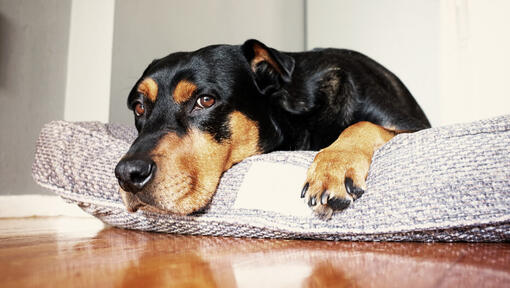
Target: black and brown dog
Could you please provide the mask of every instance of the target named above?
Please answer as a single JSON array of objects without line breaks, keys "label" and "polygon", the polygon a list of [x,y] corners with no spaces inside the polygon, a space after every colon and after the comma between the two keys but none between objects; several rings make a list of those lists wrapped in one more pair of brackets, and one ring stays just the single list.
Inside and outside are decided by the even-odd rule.
[{"label": "black and brown dog", "polygon": [[329,218],[334,210],[344,209],[364,192],[366,178],[374,151],[400,132],[415,131],[430,127],[429,121],[410,93],[397,77],[375,61],[357,52],[337,49],[320,49],[299,53],[289,53],[277,51],[256,40],[248,40],[242,45],[221,45],[209,46],[193,52],[174,53],[151,62],[128,96],[128,107],[133,110],[139,135],[115,169],[115,173],[121,187],[120,192],[129,212],[141,208],[169,213],[188,214],[202,209],[207,206],[214,194],[223,172],[249,156],[279,150],[320,150],[307,173],[307,178],[302,191],[296,191],[321,218]]}]

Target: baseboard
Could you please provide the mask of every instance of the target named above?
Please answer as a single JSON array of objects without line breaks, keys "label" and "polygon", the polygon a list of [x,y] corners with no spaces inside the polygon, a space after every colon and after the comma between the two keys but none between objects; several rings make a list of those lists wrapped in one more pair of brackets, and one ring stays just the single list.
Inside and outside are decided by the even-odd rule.
[{"label": "baseboard", "polygon": [[75,205],[66,203],[64,200],[57,196],[39,195],[16,195],[0,196],[0,218],[23,217],[42,216],[40,217],[57,216],[84,217],[92,217]]}]

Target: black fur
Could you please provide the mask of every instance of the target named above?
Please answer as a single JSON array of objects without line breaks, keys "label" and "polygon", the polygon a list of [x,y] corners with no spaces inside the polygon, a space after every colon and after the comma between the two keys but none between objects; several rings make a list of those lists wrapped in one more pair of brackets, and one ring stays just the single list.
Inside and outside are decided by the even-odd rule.
[{"label": "black fur", "polygon": [[[172,54],[152,62],[144,72],[140,80],[149,76],[157,82],[159,88],[157,101],[153,104],[143,99],[135,86],[128,97],[128,105],[131,110],[135,101],[145,101],[146,113],[135,121],[139,136],[127,155],[148,153],[166,132],[174,132],[184,136],[191,126],[211,133],[220,144],[232,134],[228,125],[228,115],[234,111],[239,111],[258,123],[260,147],[264,153],[277,150],[318,150],[331,144],[345,128],[359,121],[368,121],[386,127],[392,127],[396,129],[414,131],[430,127],[430,123],[421,109],[401,81],[392,73],[368,57],[354,51],[338,49],[316,49],[312,51],[299,53],[284,53],[268,47],[256,40],[248,40],[241,46],[221,45],[209,46],[193,52]],[[176,84],[183,78],[195,83],[198,88],[193,98],[181,105],[174,102],[171,96]],[[215,105],[208,109],[193,110],[198,97],[205,94],[210,95],[216,99]],[[252,70],[251,62],[255,56],[254,45],[264,48],[273,61],[262,61]]]}]

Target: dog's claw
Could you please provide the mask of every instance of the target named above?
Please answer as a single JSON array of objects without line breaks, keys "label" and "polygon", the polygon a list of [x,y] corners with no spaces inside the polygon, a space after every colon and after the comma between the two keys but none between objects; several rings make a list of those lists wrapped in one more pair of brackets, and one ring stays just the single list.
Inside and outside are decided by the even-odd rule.
[{"label": "dog's claw", "polygon": [[307,182],[304,186],[301,193],[301,198],[304,198],[309,187],[309,183]]},{"label": "dog's claw", "polygon": [[355,186],[352,179],[347,177],[346,177],[344,181],[345,186],[347,193],[353,197],[353,199],[357,199],[361,197],[364,193],[365,192],[364,190],[360,188]]},{"label": "dog's claw", "polygon": [[326,189],[322,194],[320,198],[320,201],[322,205],[326,205],[328,202],[328,200],[330,195],[328,191]]},{"label": "dog's claw", "polygon": [[311,207],[315,206],[317,203],[315,197],[310,197],[309,202],[308,200],[308,205]]}]

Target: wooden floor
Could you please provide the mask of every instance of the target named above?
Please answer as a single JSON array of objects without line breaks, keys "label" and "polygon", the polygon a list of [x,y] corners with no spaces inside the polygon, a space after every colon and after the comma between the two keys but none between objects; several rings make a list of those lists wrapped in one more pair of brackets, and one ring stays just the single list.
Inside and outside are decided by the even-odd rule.
[{"label": "wooden floor", "polygon": [[34,218],[0,219],[0,287],[248,287],[480,287],[510,287],[510,244],[453,244],[338,242],[314,241],[246,239],[212,237],[182,236],[132,231],[103,226],[98,220],[85,218],[57,218]]}]

